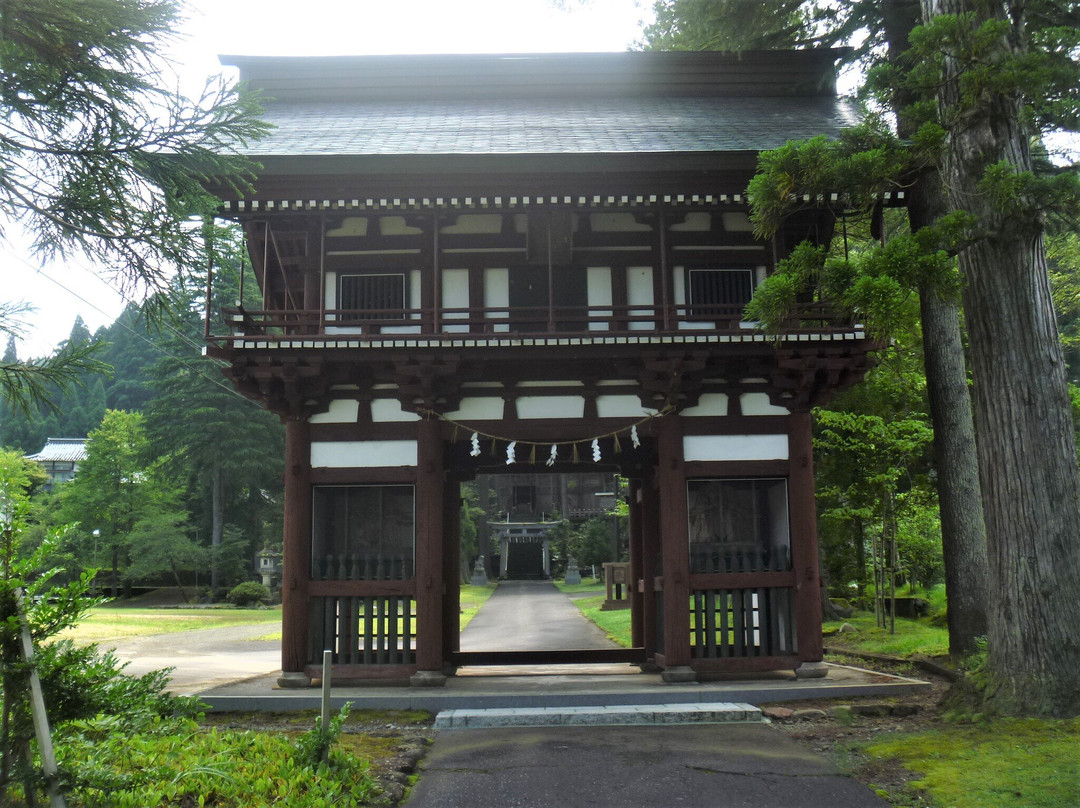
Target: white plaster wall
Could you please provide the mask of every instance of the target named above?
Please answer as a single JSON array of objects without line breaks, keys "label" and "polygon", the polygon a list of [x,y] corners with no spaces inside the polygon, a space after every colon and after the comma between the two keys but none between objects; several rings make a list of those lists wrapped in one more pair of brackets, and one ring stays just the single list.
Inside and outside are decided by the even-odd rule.
[{"label": "white plaster wall", "polygon": [[359,468],[416,466],[418,454],[417,442],[408,440],[382,441],[313,442],[311,446],[311,464],[313,468]]},{"label": "white plaster wall", "polygon": [[[684,266],[675,266],[673,270],[673,288],[674,302],[676,306],[685,306],[687,302],[686,275],[686,270]],[[710,330],[715,329],[715,322],[707,321],[694,321],[680,320],[677,327],[681,330]]]},{"label": "white plaster wall", "polygon": [[613,314],[610,308],[612,304],[612,288],[611,269],[607,267],[588,267],[587,272],[587,301],[590,316],[589,331],[606,331],[611,329],[608,322],[594,322],[590,318],[598,317],[609,317]]},{"label": "white plaster wall", "polygon": [[409,422],[421,420],[417,414],[402,410],[400,403],[397,399],[372,399],[371,404],[371,410],[372,420],[377,423],[382,422]]},{"label": "white plaster wall", "polygon": [[462,422],[496,420],[501,420],[503,414],[504,404],[503,399],[499,397],[473,397],[462,399],[458,410],[446,413],[445,417],[451,420]]},{"label": "white plaster wall", "polygon": [[358,417],[359,405],[358,401],[346,399],[336,399],[331,402],[327,412],[314,415],[308,421],[313,424],[334,423],[356,423]]},{"label": "white plaster wall", "polygon": [[729,232],[753,232],[753,226],[746,212],[727,212],[722,215],[723,226],[725,230]]},{"label": "white plaster wall", "polygon": [[[409,309],[418,310],[421,305],[421,293],[422,273],[420,269],[408,270],[408,283],[409,299],[407,305]],[[421,332],[421,325],[413,326],[388,326],[380,328],[380,333],[387,334],[417,334]],[[419,311],[414,311],[408,318],[414,320],[418,320],[422,317]]]},{"label": "white plaster wall", "polygon": [[382,216],[377,219],[378,223],[380,234],[384,236],[399,235],[422,235],[423,229],[407,225],[405,216]]},{"label": "white plaster wall", "polygon": [[657,413],[655,409],[643,407],[638,396],[634,395],[601,395],[596,398],[598,415],[602,418],[640,418]]},{"label": "white plaster wall", "polygon": [[[645,317],[653,314],[654,299],[653,270],[651,266],[626,267],[627,302],[629,306],[641,306],[646,308],[630,310],[631,316],[640,316]],[[629,323],[629,330],[653,330],[654,322],[642,320]]]},{"label": "white plaster wall", "polygon": [[783,407],[772,405],[770,401],[767,393],[759,392],[741,394],[740,399],[741,410],[743,415],[789,415],[789,410]]},{"label": "white plaster wall", "polygon": [[669,227],[670,231],[707,232],[712,229],[711,213],[706,212],[691,212],[686,214],[684,221]]},{"label": "white plaster wall", "polygon": [[502,231],[502,216],[498,214],[466,214],[457,216],[456,223],[439,228],[440,232],[446,234],[496,234]]},{"label": "white plaster wall", "polygon": [[[469,269],[450,269],[441,271],[441,287],[442,305],[444,309],[469,308]],[[468,332],[469,325],[450,325],[444,321],[469,318],[468,312],[448,312],[443,314],[443,322],[442,331],[448,333],[459,333]]]},{"label": "white plaster wall", "polygon": [[685,461],[730,461],[753,460],[785,460],[789,458],[788,439],[787,435],[714,435],[704,436],[690,435],[683,438],[684,457]]},{"label": "white plaster wall", "polygon": [[685,416],[726,416],[728,411],[728,398],[727,394],[715,393],[705,393],[700,396],[698,404],[696,406],[684,409],[681,414]]},{"label": "white plaster wall", "polygon": [[343,220],[340,228],[329,230],[325,233],[329,237],[346,237],[350,236],[359,237],[363,237],[367,235],[368,229],[368,219],[365,217],[348,217]]},{"label": "white plaster wall", "polygon": [[590,214],[590,227],[595,232],[632,232],[651,231],[652,227],[646,224],[637,222],[633,214],[625,212],[617,212],[605,213],[599,212]]},{"label": "white plaster wall", "polygon": [[[484,271],[484,308],[491,309],[509,306],[509,276],[508,269],[502,268],[489,268]],[[494,326],[495,332],[507,332],[509,328],[509,323],[501,323]],[[509,311],[494,311],[490,315],[500,317],[508,317]]]},{"label": "white plaster wall", "polygon": [[517,399],[516,404],[518,417],[524,419],[581,419],[584,414],[584,398],[577,396],[524,396]]}]

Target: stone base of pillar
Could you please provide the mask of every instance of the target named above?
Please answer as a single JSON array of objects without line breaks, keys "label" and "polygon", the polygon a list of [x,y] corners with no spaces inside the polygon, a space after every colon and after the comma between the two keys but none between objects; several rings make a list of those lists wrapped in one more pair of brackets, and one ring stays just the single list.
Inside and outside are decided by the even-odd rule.
[{"label": "stone base of pillar", "polygon": [[639,663],[638,666],[642,673],[651,674],[661,673],[663,669],[653,661],[650,660],[643,663]]},{"label": "stone base of pillar", "polygon": [[697,681],[697,674],[690,666],[675,666],[673,667],[664,669],[661,673],[661,677],[664,682],[673,684],[693,682]]},{"label": "stone base of pillar", "polygon": [[419,670],[409,678],[409,682],[411,687],[443,687],[446,683],[447,677],[441,670]]},{"label": "stone base of pillar", "polygon": [[796,678],[801,679],[808,679],[823,678],[828,675],[828,668],[827,664],[821,661],[815,662],[805,662],[795,669]]},{"label": "stone base of pillar", "polygon": [[283,672],[277,679],[277,687],[290,689],[301,688],[307,688],[312,686],[312,679],[303,672]]}]

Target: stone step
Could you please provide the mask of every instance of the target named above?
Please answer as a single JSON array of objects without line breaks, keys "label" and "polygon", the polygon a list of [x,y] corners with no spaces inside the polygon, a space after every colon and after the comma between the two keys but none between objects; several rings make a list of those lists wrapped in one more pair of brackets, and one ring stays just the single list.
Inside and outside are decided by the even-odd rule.
[{"label": "stone step", "polygon": [[757,724],[763,720],[760,709],[748,703],[682,703],[677,704],[585,706],[571,707],[534,707],[443,710],[436,715],[435,728],[442,729],[547,726],[585,726],[752,722]]}]

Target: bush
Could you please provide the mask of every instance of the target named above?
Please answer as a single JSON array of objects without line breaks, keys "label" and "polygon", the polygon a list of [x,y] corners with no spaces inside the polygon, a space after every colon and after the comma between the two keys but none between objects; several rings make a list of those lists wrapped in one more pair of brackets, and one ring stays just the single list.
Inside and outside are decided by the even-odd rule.
[{"label": "bush", "polygon": [[38,649],[36,660],[50,719],[57,723],[103,715],[129,715],[138,712],[156,716],[194,716],[204,708],[195,697],[175,696],[167,691],[170,669],[154,671],[140,676],[124,674],[125,663],[121,663],[112,651],[103,652],[95,645],[75,647],[70,640],[61,640]]},{"label": "bush", "polygon": [[229,592],[227,598],[228,602],[239,607],[248,607],[267,603],[271,597],[268,589],[259,582],[249,581],[237,585]]}]

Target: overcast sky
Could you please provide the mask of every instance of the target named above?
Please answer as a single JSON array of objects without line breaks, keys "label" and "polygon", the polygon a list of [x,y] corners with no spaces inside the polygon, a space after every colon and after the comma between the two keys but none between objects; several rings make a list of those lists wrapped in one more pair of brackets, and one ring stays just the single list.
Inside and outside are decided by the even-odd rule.
[{"label": "overcast sky", "polygon": [[[651,0],[303,0],[188,0],[191,13],[183,38],[175,47],[176,60],[197,88],[207,76],[221,71],[216,55],[333,55],[417,53],[530,53],[566,51],[622,51],[640,37],[641,21],[650,14]],[[19,356],[24,359],[49,353],[68,334],[77,314],[93,331],[112,322],[124,306],[124,300],[96,276],[89,262],[82,260],[41,268],[14,237],[0,246],[0,292],[6,300],[27,300],[38,309],[31,318],[32,332],[19,345]]]}]

